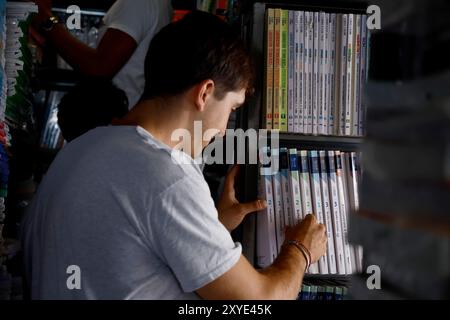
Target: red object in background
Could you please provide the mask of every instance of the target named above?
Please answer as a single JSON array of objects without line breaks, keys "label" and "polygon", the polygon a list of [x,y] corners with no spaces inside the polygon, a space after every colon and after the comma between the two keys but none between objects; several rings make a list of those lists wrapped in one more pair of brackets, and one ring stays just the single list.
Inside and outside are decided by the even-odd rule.
[{"label": "red object in background", "polygon": [[190,10],[174,10],[173,15],[172,21],[175,22],[181,19],[187,14],[192,11]]},{"label": "red object in background", "polygon": [[[175,22],[182,19],[185,15],[191,12],[191,10],[174,10],[173,15],[172,22]],[[219,18],[225,21],[226,21],[226,17],[225,17],[221,15],[217,15]]]},{"label": "red object in background", "polygon": [[221,10],[226,11],[228,7],[228,0],[217,0],[216,7],[217,10]]}]

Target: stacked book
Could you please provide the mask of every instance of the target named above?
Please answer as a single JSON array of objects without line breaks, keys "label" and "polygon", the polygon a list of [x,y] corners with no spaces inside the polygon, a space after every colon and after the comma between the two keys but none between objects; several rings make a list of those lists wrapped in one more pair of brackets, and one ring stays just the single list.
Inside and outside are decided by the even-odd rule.
[{"label": "stacked book", "polygon": [[[10,138],[9,129],[5,119],[6,96],[7,87],[5,69],[5,58],[4,49],[6,45],[6,1],[2,0],[0,3],[0,226],[4,222],[5,216],[5,198],[7,195],[7,190],[9,174],[9,169],[8,156],[5,148],[10,145]],[[1,232],[0,234],[0,243],[1,241]]]},{"label": "stacked book", "polygon": [[11,299],[12,291],[12,277],[7,271],[7,270],[5,266],[0,266],[0,300],[9,300]]},{"label": "stacked book", "polygon": [[320,12],[310,12],[275,9],[267,9],[266,14],[265,51],[265,81],[263,103],[263,126],[267,129],[275,129],[285,132],[318,135],[364,136],[364,92],[368,71],[369,33],[367,29],[367,16],[356,14],[340,14]]},{"label": "stacked book", "polygon": [[297,300],[301,300],[333,301],[342,300],[346,299],[348,291],[347,287],[343,286],[338,286],[330,284],[316,285],[309,284],[305,280],[302,286],[301,291],[297,299]]},{"label": "stacked book", "polygon": [[235,8],[240,5],[239,0],[197,0],[197,10],[208,12],[216,15],[224,19],[228,19],[233,17],[233,13]]},{"label": "stacked book", "polygon": [[9,160],[8,155],[6,152],[5,146],[1,143],[0,144],[0,224],[4,222],[5,216],[5,199],[7,196],[8,185],[9,177]]},{"label": "stacked book", "polygon": [[349,153],[337,151],[311,151],[284,148],[276,149],[267,147],[262,149],[262,153],[260,159],[264,159],[261,168],[259,186],[260,197],[267,201],[267,208],[257,215],[256,243],[257,259],[257,265],[263,268],[271,265],[279,253],[284,242],[285,231],[286,226],[293,226],[297,224],[308,214],[315,214],[318,221],[326,226],[328,241],[327,254],[309,268],[309,273],[316,274],[351,274],[362,271],[362,248],[352,246],[348,243],[347,232],[348,227],[347,222],[349,213],[359,208],[358,186],[361,176],[359,155],[353,152]]},{"label": "stacked book", "polygon": [[47,118],[43,132],[40,143],[42,148],[51,149],[59,149],[63,147],[64,141],[60,128],[58,124],[58,106],[64,94],[63,92],[55,92],[50,92],[49,99],[49,105],[47,109],[46,120]]},{"label": "stacked book", "polygon": [[5,52],[5,70],[7,82],[6,115],[9,124],[19,128],[25,128],[32,118],[32,96],[29,81],[33,61],[31,52],[28,46],[27,40],[28,31],[31,19],[29,19],[30,13],[39,11],[37,7],[33,2],[8,2],[6,6],[6,44],[4,48]]},{"label": "stacked book", "polygon": [[[369,87],[370,106],[368,110],[367,138],[362,147],[365,175],[360,189],[361,197],[360,214],[352,216],[350,238],[355,242],[362,244],[365,249],[365,264],[380,266],[384,284],[392,289],[400,296],[411,298],[448,298],[450,294],[448,285],[450,280],[450,125],[450,98],[447,87],[450,80],[450,71],[440,75],[404,82],[385,82],[371,83]],[[354,292],[359,298],[367,298],[367,290]],[[364,287],[363,279],[360,287]]]}]

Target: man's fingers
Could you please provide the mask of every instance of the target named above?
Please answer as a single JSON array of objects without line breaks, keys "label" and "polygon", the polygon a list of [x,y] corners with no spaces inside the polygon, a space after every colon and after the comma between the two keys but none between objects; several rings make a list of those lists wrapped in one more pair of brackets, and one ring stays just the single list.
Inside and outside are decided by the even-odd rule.
[{"label": "man's fingers", "polygon": [[315,222],[316,220],[316,218],[314,214],[309,214],[305,216],[304,220],[308,220],[312,222]]}]

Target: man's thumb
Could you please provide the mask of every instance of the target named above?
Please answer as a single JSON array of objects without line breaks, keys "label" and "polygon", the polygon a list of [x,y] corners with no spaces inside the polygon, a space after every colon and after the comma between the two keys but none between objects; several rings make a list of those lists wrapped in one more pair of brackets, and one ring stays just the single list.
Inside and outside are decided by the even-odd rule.
[{"label": "man's thumb", "polygon": [[262,200],[256,200],[256,201],[240,204],[240,210],[241,214],[246,215],[250,213],[262,210],[266,208],[268,206],[267,205],[266,201]]}]

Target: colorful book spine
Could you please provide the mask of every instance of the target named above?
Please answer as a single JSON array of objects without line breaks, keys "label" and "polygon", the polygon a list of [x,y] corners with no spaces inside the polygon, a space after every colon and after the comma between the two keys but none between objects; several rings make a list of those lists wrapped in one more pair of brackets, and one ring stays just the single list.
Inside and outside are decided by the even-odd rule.
[{"label": "colorful book spine", "polygon": [[275,44],[274,49],[274,65],[273,72],[274,84],[273,115],[273,129],[280,130],[280,113],[281,87],[280,83],[281,65],[281,9],[274,9],[275,13],[274,26],[274,40]]},{"label": "colorful book spine", "polygon": [[361,104],[360,80],[361,76],[361,19],[362,21],[361,15],[355,15],[355,38],[354,49],[355,51],[353,56],[354,60],[354,64],[352,84],[353,90],[353,101],[352,108],[353,106],[352,123],[352,136],[358,136]]},{"label": "colorful book spine", "polygon": [[354,58],[355,52],[354,48],[355,38],[355,14],[348,14],[347,49],[347,58],[346,87],[346,95],[345,118],[345,130],[344,134],[347,136],[350,136],[352,132],[352,121],[353,99],[353,81]]},{"label": "colorful book spine", "polygon": [[298,45],[297,68],[298,72],[298,80],[296,85],[297,95],[298,123],[295,132],[304,133],[305,113],[305,95],[306,89],[305,66],[304,68],[305,62],[304,54],[305,50],[305,17],[304,12],[296,12],[297,16],[297,22],[296,26],[298,26],[298,33],[296,33],[296,42]]},{"label": "colorful book spine", "polygon": [[281,49],[280,82],[280,129],[283,133],[288,131],[288,121],[287,117],[288,109],[288,44],[288,34],[289,30],[288,25],[289,15],[288,10],[281,10],[281,44],[280,42]]},{"label": "colorful book spine", "polygon": [[268,9],[266,15],[266,52],[265,73],[266,75],[265,80],[264,103],[265,117],[264,115],[266,129],[273,129],[273,103],[274,69],[274,37],[275,15],[275,9]]},{"label": "colorful book spine", "polygon": [[304,110],[305,114],[304,118],[305,134],[312,134],[313,118],[313,47],[314,25],[313,12],[305,12],[305,52],[304,56],[305,66],[305,73],[304,73],[306,84],[305,105]]},{"label": "colorful book spine", "polygon": [[320,11],[319,16],[319,39],[318,46],[319,44],[318,53],[319,62],[318,77],[318,126],[317,130],[319,135],[324,135],[324,109],[325,103],[324,99],[325,85],[325,78],[324,80],[325,72],[325,13]]},{"label": "colorful book spine", "polygon": [[324,300],[326,301],[330,301],[334,300],[334,288],[331,286],[326,286],[325,289],[325,296]]},{"label": "colorful book spine", "polygon": [[339,102],[340,117],[339,126],[339,135],[345,135],[345,123],[346,115],[347,95],[346,97],[347,89],[347,57],[348,53],[347,49],[348,35],[348,14],[342,14],[342,23],[340,24],[341,32],[340,42],[341,46],[340,51],[340,65],[339,69],[340,71]]},{"label": "colorful book spine", "polygon": [[330,30],[330,48],[329,46],[330,54],[330,71],[329,77],[330,89],[329,118],[329,127],[328,134],[333,135],[337,134],[336,129],[336,117],[338,110],[338,106],[336,97],[338,90],[338,82],[336,81],[337,65],[336,61],[337,57],[336,53],[337,33],[337,29],[336,14],[330,14],[330,20],[329,24]]},{"label": "colorful book spine", "polygon": [[288,14],[288,59],[287,57],[288,65],[288,98],[287,102],[288,106],[287,116],[288,120],[288,132],[294,132],[294,127],[295,103],[294,92],[295,88],[294,81],[296,71],[295,66],[296,61],[295,46],[295,12],[289,9]]},{"label": "colorful book spine", "polygon": [[318,132],[318,128],[319,106],[319,48],[319,28],[320,30],[319,21],[319,12],[313,12],[313,81],[312,85],[313,95],[313,110],[312,115],[313,119],[312,128],[312,134],[317,136]]},{"label": "colorful book spine", "polygon": [[[299,115],[300,111],[299,104],[300,104],[299,93],[298,87],[301,85],[300,78],[301,71],[299,59],[300,55],[299,50],[300,50],[299,35],[299,17],[300,11],[292,11],[293,17],[293,55],[288,59],[292,59],[293,67],[293,82],[292,93],[293,99],[292,103],[293,115],[293,128],[291,132],[299,132]],[[291,74],[288,76],[291,77]],[[291,28],[289,31],[291,32]]]},{"label": "colorful book spine", "polygon": [[309,286],[311,287],[310,294],[310,300],[314,300],[313,301],[317,300],[318,292],[318,286],[314,285]]},{"label": "colorful book spine", "polygon": [[302,300],[311,300],[311,287],[307,285],[302,285],[301,294],[300,293],[301,299]]},{"label": "colorful book spine", "polygon": [[362,14],[361,25],[361,58],[360,67],[361,69],[359,81],[360,89],[360,107],[358,133],[359,137],[364,135],[365,109],[366,107],[365,104],[365,90],[366,86],[367,66],[367,16]]},{"label": "colorful book spine", "polygon": [[324,103],[323,110],[324,108],[323,119],[323,134],[328,136],[329,132],[330,104],[330,96],[331,86],[330,73],[331,57],[330,44],[331,40],[330,29],[330,14],[325,14],[324,21],[325,32],[324,47],[324,82],[323,99]]}]

